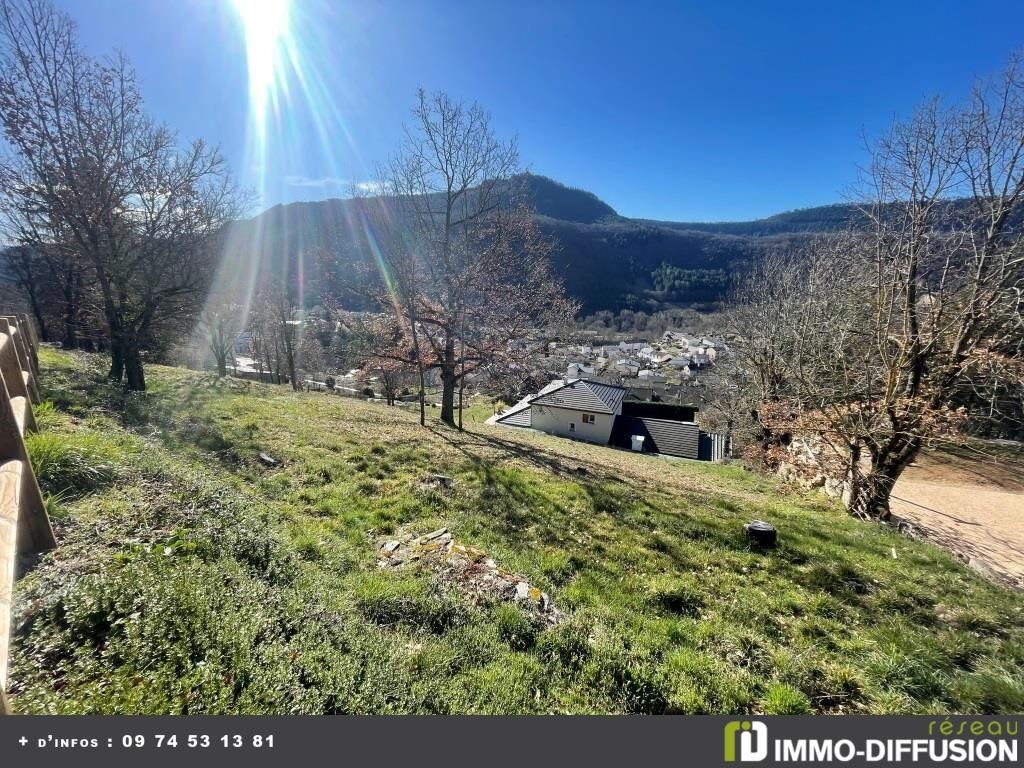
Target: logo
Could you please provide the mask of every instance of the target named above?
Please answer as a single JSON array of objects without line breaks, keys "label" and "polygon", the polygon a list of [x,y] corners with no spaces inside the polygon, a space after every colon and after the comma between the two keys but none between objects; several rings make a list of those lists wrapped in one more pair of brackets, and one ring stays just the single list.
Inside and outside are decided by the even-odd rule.
[{"label": "logo", "polygon": [[737,733],[739,744],[739,760],[745,762],[754,762],[764,760],[768,754],[767,726],[763,723],[755,721],[730,721],[724,726],[724,762],[736,762],[736,751]]}]

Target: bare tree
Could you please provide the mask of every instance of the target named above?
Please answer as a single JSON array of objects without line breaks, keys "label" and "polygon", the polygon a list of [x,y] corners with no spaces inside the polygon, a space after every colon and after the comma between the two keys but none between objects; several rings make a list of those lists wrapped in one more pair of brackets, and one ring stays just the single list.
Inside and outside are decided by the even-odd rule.
[{"label": "bare tree", "polygon": [[514,174],[519,163],[516,144],[496,139],[487,113],[476,104],[467,106],[442,93],[428,94],[421,90],[403,146],[382,175],[382,213],[368,203],[363,214],[381,236],[380,265],[383,281],[377,285],[376,303],[394,314],[395,324],[401,328],[401,342],[379,352],[416,368],[420,384],[420,414],[424,422],[423,396],[427,370],[437,370],[441,383],[441,420],[455,426],[455,395],[467,376],[507,352],[510,341],[551,323],[566,321],[575,312],[549,268],[550,243],[540,235],[528,213],[516,205]]},{"label": "bare tree", "polygon": [[216,366],[218,377],[226,377],[229,360],[233,364],[235,359],[234,354],[235,346],[244,320],[242,307],[227,300],[214,299],[207,302],[200,316],[197,330],[211,355]]},{"label": "bare tree", "polygon": [[322,374],[326,372],[328,356],[318,334],[313,330],[320,320],[312,319],[307,315],[298,338],[296,369],[301,381],[316,374]]},{"label": "bare tree", "polygon": [[2,254],[3,262],[19,289],[26,298],[35,321],[42,341],[51,341],[49,321],[49,309],[54,302],[53,297],[47,295],[47,289],[52,287],[55,282],[47,261],[39,252],[24,246],[13,246],[4,250]]},{"label": "bare tree", "polygon": [[265,307],[258,303],[254,303],[247,316],[245,329],[247,333],[249,352],[253,359],[257,369],[260,381],[264,381],[264,370],[268,374],[271,383],[280,383],[280,379],[276,375],[278,371],[275,367],[272,353],[273,345],[271,341],[272,332],[270,319]]},{"label": "bare tree", "polygon": [[889,516],[889,498],[895,482],[925,444],[959,437],[967,395],[981,394],[994,412],[1019,400],[1024,391],[1024,240],[1021,235],[1024,200],[1024,84],[1020,59],[1014,58],[1001,78],[979,83],[966,105],[946,110],[936,100],[921,106],[907,122],[897,122],[875,147],[863,180],[864,228],[819,239],[800,252],[773,255],[754,272],[740,298],[737,316],[745,362],[757,377],[763,423],[768,430],[817,431],[840,453],[846,469],[847,505],[855,515],[883,519]]},{"label": "bare tree", "polygon": [[363,370],[363,378],[367,381],[375,381],[379,383],[380,390],[388,406],[393,406],[401,391],[411,381],[413,372],[411,368],[403,362],[392,359],[377,359],[368,362]]},{"label": "bare tree", "polygon": [[125,381],[128,389],[146,389],[141,351],[161,334],[165,320],[179,326],[183,317],[197,312],[211,272],[213,236],[239,212],[241,202],[219,152],[198,141],[181,149],[174,133],[146,116],[134,72],[122,55],[101,63],[80,51],[73,22],[46,0],[0,0],[0,120],[12,153],[0,169],[0,189],[6,226],[20,243],[44,249],[60,246],[88,265],[108,331],[111,354],[111,378]]},{"label": "bare tree", "polygon": [[293,305],[282,281],[270,278],[261,286],[254,299],[248,318],[248,327],[253,354],[259,366],[266,365],[275,383],[281,383],[286,377],[295,391],[302,388],[297,376],[297,365],[301,342],[301,322],[295,319]]},{"label": "bare tree", "polygon": [[[727,456],[733,456],[738,444],[744,443],[752,430],[751,417],[756,408],[756,401],[752,400],[753,384],[751,372],[730,356],[723,359],[720,355],[710,372],[701,375],[698,381],[702,391],[701,419],[702,425],[706,430],[721,432],[725,437]],[[677,397],[682,392],[677,389]]]}]

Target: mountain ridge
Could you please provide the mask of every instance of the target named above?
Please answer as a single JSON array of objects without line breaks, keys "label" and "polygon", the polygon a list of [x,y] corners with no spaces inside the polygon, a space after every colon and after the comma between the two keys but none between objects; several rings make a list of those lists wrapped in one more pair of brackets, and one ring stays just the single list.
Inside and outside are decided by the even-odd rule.
[{"label": "mountain ridge", "polygon": [[[755,256],[778,243],[845,226],[857,209],[851,205],[835,204],[785,212],[763,219],[738,222],[672,222],[624,217],[594,193],[536,174],[524,174],[516,178],[534,209],[538,225],[560,245],[553,258],[555,273],[564,280],[567,292],[580,301],[583,314],[604,310],[641,309],[652,311],[669,306],[714,304],[722,298],[734,274],[743,270]],[[372,263],[371,248],[359,219],[355,198],[330,198],[325,200],[280,204],[235,225],[235,247],[244,249],[238,257],[258,256],[260,266],[295,281],[300,273],[304,280],[302,295],[307,305],[315,304],[359,272],[355,265]],[[313,254],[334,254],[327,265],[309,257]]]}]

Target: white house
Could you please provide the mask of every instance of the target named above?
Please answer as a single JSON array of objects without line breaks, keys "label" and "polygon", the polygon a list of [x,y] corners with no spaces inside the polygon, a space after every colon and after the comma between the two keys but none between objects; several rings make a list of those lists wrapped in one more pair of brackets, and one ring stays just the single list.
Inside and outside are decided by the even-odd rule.
[{"label": "white house", "polygon": [[693,459],[712,458],[701,454],[707,435],[701,433],[694,417],[697,410],[696,406],[675,406],[659,403],[625,401],[626,388],[592,380],[554,381],[535,395],[528,396],[508,410],[487,420],[490,425],[526,428],[601,445],[609,444],[615,447]]},{"label": "white house", "polygon": [[592,375],[596,372],[594,367],[581,363],[571,363],[567,369],[567,379],[577,379]]},{"label": "white house", "polygon": [[636,376],[641,368],[640,364],[636,361],[625,358],[616,361],[613,366],[614,370],[624,375],[631,376]]},{"label": "white house", "polygon": [[557,435],[599,444],[608,444],[615,418],[621,414],[623,398],[627,392],[625,388],[587,380],[576,380],[564,382],[554,382],[534,397],[525,399],[489,422],[506,426],[526,427]]},{"label": "white house", "polygon": [[663,375],[649,369],[639,370],[637,375],[639,379],[647,383],[651,383],[653,384],[666,382],[666,377]]}]

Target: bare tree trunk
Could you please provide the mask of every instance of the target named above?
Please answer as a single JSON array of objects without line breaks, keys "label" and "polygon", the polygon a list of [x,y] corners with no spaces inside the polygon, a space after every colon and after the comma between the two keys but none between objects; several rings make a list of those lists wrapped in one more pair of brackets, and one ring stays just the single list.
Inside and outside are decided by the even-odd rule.
[{"label": "bare tree trunk", "polygon": [[62,345],[66,348],[72,349],[77,347],[78,343],[76,327],[76,321],[73,307],[70,304],[66,306],[64,316],[64,330],[63,334]]},{"label": "bare tree trunk", "polygon": [[454,366],[442,365],[441,370],[442,393],[441,412],[440,417],[442,422],[455,427],[454,406],[455,381]]},{"label": "bare tree trunk", "polygon": [[454,339],[449,333],[446,338],[440,369],[442,386],[441,421],[452,427],[456,427],[454,412],[454,397],[457,378]]},{"label": "bare tree trunk", "polygon": [[897,437],[885,444],[879,452],[872,456],[872,465],[870,471],[866,473],[859,471],[859,448],[851,452],[850,472],[848,478],[850,485],[847,501],[847,507],[851,514],[866,519],[887,520],[891,517],[890,501],[893,488],[907,466],[916,458],[922,444],[918,437]]},{"label": "bare tree trunk", "polygon": [[891,514],[890,507],[890,496],[896,481],[896,477],[890,477],[881,472],[871,472],[867,474],[861,473],[851,480],[851,486],[849,494],[848,509],[851,514],[865,519],[888,520]]},{"label": "bare tree trunk", "polygon": [[45,342],[50,340],[44,313],[42,311],[37,295],[37,291],[33,289],[27,292],[32,313],[35,319],[39,331],[40,339]]},{"label": "bare tree trunk", "polygon": [[274,354],[273,363],[273,383],[280,385],[281,383],[281,362],[280,343],[275,334],[273,345]]},{"label": "bare tree trunk", "polygon": [[111,356],[111,366],[107,377],[112,381],[119,382],[123,380],[125,372],[125,362],[121,343],[112,341],[110,350]]},{"label": "bare tree trunk", "polygon": [[63,287],[64,299],[64,326],[62,343],[65,348],[75,348],[79,347],[78,328],[78,312],[80,300],[83,289],[83,280],[80,270],[72,266],[70,275],[65,278]]},{"label": "bare tree trunk", "polygon": [[128,339],[124,344],[123,351],[126,388],[131,391],[145,391],[146,383],[141,356],[137,342],[133,339]]},{"label": "bare tree trunk", "polygon": [[301,382],[297,381],[296,372],[294,352],[290,343],[286,342],[285,347],[287,367],[288,367],[288,374],[290,378],[293,391],[299,391],[301,388]]},{"label": "bare tree trunk", "polygon": [[108,374],[108,378],[118,383],[124,379],[125,371],[125,344],[121,330],[111,323],[110,334],[110,345],[111,365]]},{"label": "bare tree trunk", "polygon": [[466,325],[465,312],[462,317],[460,337],[461,351],[460,359],[461,361],[461,368],[459,380],[458,429],[461,433],[463,430],[463,400],[465,385],[466,361],[465,331]]},{"label": "bare tree trunk", "polygon": [[414,304],[410,300],[409,305],[409,317],[414,354],[415,355],[419,382],[419,401],[420,425],[425,427],[425,374],[419,342],[418,332],[416,325],[417,321]]}]

